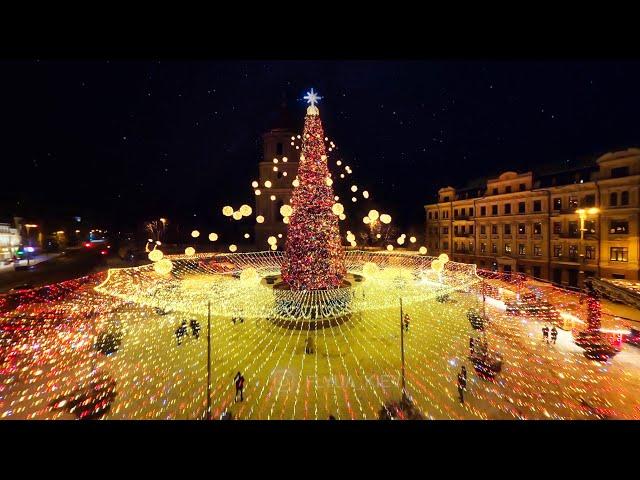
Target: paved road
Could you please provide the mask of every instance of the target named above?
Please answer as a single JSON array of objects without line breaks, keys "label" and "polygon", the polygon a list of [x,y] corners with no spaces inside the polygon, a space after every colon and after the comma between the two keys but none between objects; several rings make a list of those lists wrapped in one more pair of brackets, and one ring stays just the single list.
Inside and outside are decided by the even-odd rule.
[{"label": "paved road", "polygon": [[59,282],[83,276],[88,274],[97,269],[103,264],[106,269],[106,259],[94,250],[69,250],[65,254],[51,260],[37,264],[32,270],[6,271],[0,273],[0,293],[5,293],[15,286],[27,283],[37,287]]}]

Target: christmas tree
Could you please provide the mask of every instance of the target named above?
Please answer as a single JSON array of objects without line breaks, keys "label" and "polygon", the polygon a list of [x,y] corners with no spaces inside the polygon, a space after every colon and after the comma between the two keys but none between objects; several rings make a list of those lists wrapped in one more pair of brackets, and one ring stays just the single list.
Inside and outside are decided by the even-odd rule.
[{"label": "christmas tree", "polygon": [[340,285],[345,274],[344,251],[341,245],[338,218],[334,212],[334,195],[331,178],[328,170],[323,128],[316,103],[320,99],[312,89],[305,98],[310,104],[307,110],[302,141],[302,152],[298,169],[298,175],[291,201],[292,213],[290,217],[285,250],[285,257],[282,267],[282,277],[292,290],[313,290],[335,288]]}]

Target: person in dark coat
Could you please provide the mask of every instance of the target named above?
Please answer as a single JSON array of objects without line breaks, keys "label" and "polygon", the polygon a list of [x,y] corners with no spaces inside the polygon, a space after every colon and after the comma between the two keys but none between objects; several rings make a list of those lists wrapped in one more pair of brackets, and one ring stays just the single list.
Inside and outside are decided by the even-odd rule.
[{"label": "person in dark coat", "polygon": [[557,337],[558,335],[558,331],[555,325],[552,327],[551,334],[551,340],[553,344],[556,344]]},{"label": "person in dark coat", "polygon": [[542,329],[543,336],[543,340],[549,343],[549,329],[548,325],[545,325]]},{"label": "person in dark coat", "polygon": [[243,396],[244,378],[241,373],[242,372],[238,372],[234,379],[236,391],[235,398],[236,403],[238,400],[238,395],[240,395],[240,401],[243,401]]},{"label": "person in dark coat", "polygon": [[178,345],[181,345],[183,337],[187,334],[187,324],[185,319],[180,326],[178,328],[175,333]]},{"label": "person in dark coat", "polygon": [[313,338],[311,337],[307,337],[305,341],[305,353],[308,354],[313,354],[314,352]]},{"label": "person in dark coat", "polygon": [[458,374],[457,381],[457,386],[459,395],[459,399],[462,404],[464,404],[464,391],[466,388],[466,370],[464,366],[463,366],[460,373]]},{"label": "person in dark coat", "polygon": [[197,320],[193,318],[190,322],[190,326],[192,331],[192,335],[197,339],[199,338],[200,326]]}]

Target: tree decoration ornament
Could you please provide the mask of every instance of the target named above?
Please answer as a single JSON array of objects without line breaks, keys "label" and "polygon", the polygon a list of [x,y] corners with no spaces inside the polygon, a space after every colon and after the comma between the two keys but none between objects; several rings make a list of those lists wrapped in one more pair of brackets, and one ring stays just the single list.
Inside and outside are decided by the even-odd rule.
[{"label": "tree decoration ornament", "polygon": [[315,103],[321,98],[311,90],[306,98],[311,105],[307,110],[303,135],[302,150],[302,158],[298,170],[299,186],[293,191],[291,202],[293,212],[289,219],[289,225],[285,248],[285,256],[281,270],[283,279],[292,290],[315,290],[336,288],[341,284],[346,272],[344,260],[344,251],[341,243],[337,216],[344,212],[334,202],[333,188],[327,184],[326,179],[329,175],[323,129],[318,110]]},{"label": "tree decoration ornament", "polygon": [[259,214],[256,218],[256,222],[261,224],[262,222],[263,224],[265,220],[264,216],[260,215]]},{"label": "tree decoration ornament", "polygon": [[252,209],[249,205],[244,204],[240,207],[239,211],[241,214],[241,215],[246,217],[251,215],[253,210]]},{"label": "tree decoration ornament", "polygon": [[255,193],[256,197],[257,196],[261,195],[261,191],[260,189],[256,189],[254,193]]},{"label": "tree decoration ornament", "polygon": [[384,224],[389,224],[391,221],[392,220],[390,215],[386,214],[382,214],[381,216],[380,214],[380,221]]},{"label": "tree decoration ornament", "polygon": [[258,188],[259,184],[258,182],[254,180],[251,185],[253,186],[251,187],[255,188],[253,189]]},{"label": "tree decoration ornament", "polygon": [[369,192],[365,190],[365,191],[362,192],[363,198],[368,199],[369,197]]},{"label": "tree decoration ornament", "polygon": [[235,211],[232,216],[234,220],[240,220],[243,216],[241,212],[239,211]]},{"label": "tree decoration ornament", "polygon": [[410,242],[412,243],[416,243],[417,240],[415,236],[411,236],[409,239]]},{"label": "tree decoration ornament", "polygon": [[340,203],[336,203],[332,205],[332,210],[333,214],[338,216],[344,213],[344,206]]},{"label": "tree decoration ornament", "polygon": [[444,266],[449,260],[449,256],[445,253],[441,253],[438,258],[442,264]]},{"label": "tree decoration ornament", "polygon": [[191,236],[194,238],[198,238],[200,236],[200,232],[198,230],[194,230],[191,232]]},{"label": "tree decoration ornament", "polygon": [[269,238],[268,236],[267,243],[270,245],[275,245],[277,242],[277,238],[274,236],[270,236]]},{"label": "tree decoration ornament", "polygon": [[224,206],[222,210],[223,215],[229,217],[233,215],[234,211],[232,207],[230,206]]},{"label": "tree decoration ornament", "polygon": [[427,248],[425,246],[421,246],[419,249],[419,252],[421,255],[425,255],[427,252]]},{"label": "tree decoration ornament", "polygon": [[374,209],[371,209],[368,214],[368,219],[369,217],[370,221],[375,221],[379,219],[380,215],[378,211]]},{"label": "tree decoration ornament", "polygon": [[285,204],[280,207],[280,214],[284,217],[290,217],[293,213],[293,209],[290,205],[286,204]]},{"label": "tree decoration ornament", "polygon": [[229,251],[233,252],[237,251],[237,246],[235,244],[231,244],[230,246],[229,244]]},{"label": "tree decoration ornament", "polygon": [[189,247],[185,248],[185,255],[189,256],[193,256],[195,253],[195,249],[192,247]]},{"label": "tree decoration ornament", "polygon": [[215,241],[218,239],[218,234],[213,232],[211,233],[210,233],[208,237],[210,241],[214,242]]},{"label": "tree decoration ornament", "polygon": [[264,182],[264,186],[267,188],[271,188],[272,186],[272,182],[269,180],[267,180]]},{"label": "tree decoration ornament", "polygon": [[386,245],[388,246],[386,247],[388,251],[392,251],[394,250],[394,246],[392,244],[388,244],[390,245]]}]

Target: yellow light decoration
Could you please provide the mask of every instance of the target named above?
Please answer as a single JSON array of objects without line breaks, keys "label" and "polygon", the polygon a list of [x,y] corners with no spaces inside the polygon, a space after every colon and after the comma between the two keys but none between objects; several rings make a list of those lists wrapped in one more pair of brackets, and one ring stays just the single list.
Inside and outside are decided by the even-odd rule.
[{"label": "yellow light decoration", "polygon": [[165,275],[169,274],[173,268],[173,264],[170,259],[164,258],[163,259],[153,264],[154,268],[154,269],[158,274]]},{"label": "yellow light decoration", "polygon": [[409,239],[410,242],[412,243],[416,243],[417,240],[415,236],[411,236]]},{"label": "yellow light decoration", "polygon": [[194,230],[191,232],[191,236],[194,238],[198,238],[200,236],[200,232],[198,230]]},{"label": "yellow light decoration", "polygon": [[332,212],[336,215],[338,216],[344,212],[344,206],[340,203],[335,203],[332,207]]},{"label": "yellow light decoration", "polygon": [[286,156],[282,158],[282,161],[286,163],[287,161],[288,163],[288,159]]},{"label": "yellow light decoration", "polygon": [[334,199],[337,203],[339,200],[339,196],[334,196]]},{"label": "yellow light decoration", "polygon": [[270,198],[271,201],[275,201],[276,200],[276,196],[275,195],[271,195]]},{"label": "yellow light decoration", "polygon": [[283,177],[285,177],[289,174],[285,171],[282,172]]},{"label": "yellow light decoration", "polygon": [[340,174],[340,178],[344,179],[345,177],[345,175],[344,174]]},{"label": "yellow light decoration", "polygon": [[379,219],[380,215],[378,211],[374,209],[373,209],[368,212],[368,217],[371,221],[375,221]]},{"label": "yellow light decoration", "polygon": [[270,246],[270,249],[275,251],[276,249],[277,251],[277,244],[274,244]]},{"label": "yellow light decoration", "polygon": [[368,216],[363,218],[363,223],[366,224],[370,224],[371,222],[371,220]]},{"label": "yellow light decoration", "polygon": [[279,237],[277,238],[282,238],[283,235],[281,233],[277,235]]},{"label": "yellow light decoration", "polygon": [[357,245],[358,244],[354,241],[351,242],[351,247],[356,247]]},{"label": "yellow light decoration", "polygon": [[269,238],[268,236],[267,243],[270,245],[275,245],[277,242],[277,240],[275,236],[270,236]]},{"label": "yellow light decoration", "polygon": [[264,186],[267,188],[271,188],[272,184],[273,183],[269,180],[268,180],[264,182]]},{"label": "yellow light decoration", "polygon": [[381,238],[381,234],[379,232],[376,236],[377,239],[380,239]]},{"label": "yellow light decoration", "polygon": [[153,249],[155,250],[150,251],[148,255],[149,260],[153,261],[151,262],[156,262],[162,259],[164,255],[162,251],[157,249]]},{"label": "yellow light decoration", "polygon": [[261,195],[261,191],[260,189],[256,189],[254,193],[255,193],[256,197],[257,196]]},{"label": "yellow light decoration", "polygon": [[339,159],[336,163],[337,166],[341,166],[342,165],[342,161],[340,160]]},{"label": "yellow light decoration", "polygon": [[278,172],[278,167],[276,166],[274,166],[273,169],[274,172]]},{"label": "yellow light decoration", "polygon": [[298,187],[300,183],[298,179],[296,179],[298,178],[294,179],[292,183],[293,187]]},{"label": "yellow light decoration", "polygon": [[386,245],[388,246],[386,247],[388,251],[393,251],[394,247],[393,245],[389,244],[390,245]]},{"label": "yellow light decoration", "polygon": [[242,216],[249,216],[251,215],[253,211],[251,207],[248,205],[244,204],[240,207],[239,212],[240,212]]},{"label": "yellow light decoration", "polygon": [[339,219],[341,220],[345,220],[346,219],[346,215],[343,213],[339,215]]},{"label": "yellow light decoration", "polygon": [[372,277],[376,275],[380,272],[380,268],[376,263],[372,262],[365,262],[362,268],[362,272],[364,276],[368,277]]},{"label": "yellow light decoration", "polygon": [[235,244],[231,244],[229,247],[229,251],[233,252],[237,251],[237,246]]},{"label": "yellow light decoration", "polygon": [[228,217],[232,216],[234,211],[232,207],[230,206],[224,206],[222,210],[223,215]]},{"label": "yellow light decoration", "polygon": [[354,185],[352,186],[351,187],[351,191],[355,193],[358,189],[359,188],[355,185]]},{"label": "yellow light decoration", "polygon": [[277,164],[278,163],[278,159],[276,158],[274,158],[273,161],[274,164]]},{"label": "yellow light decoration", "polygon": [[352,197],[352,202],[356,202],[357,200],[357,198],[356,197]]},{"label": "yellow light decoration", "polygon": [[235,211],[232,216],[234,220],[240,220],[243,216],[241,212],[239,211]]},{"label": "yellow light decoration", "polygon": [[325,180],[326,185],[328,186],[332,186],[333,184],[333,180],[331,178],[327,177]]},{"label": "yellow light decoration", "polygon": [[399,245],[403,245],[405,241],[403,237],[399,237],[397,240],[397,242]]},{"label": "yellow light decoration", "polygon": [[218,238],[218,234],[213,232],[211,233],[210,233],[208,237],[211,242],[216,241]]},{"label": "yellow light decoration", "polygon": [[245,240],[246,239],[250,238],[250,234],[249,233],[245,233],[244,236]]},{"label": "yellow light decoration", "polygon": [[240,276],[240,281],[246,284],[255,284],[260,282],[261,278],[256,269],[252,267],[248,267],[241,271]]},{"label": "yellow light decoration", "polygon": [[283,217],[287,217],[291,216],[293,212],[293,209],[290,205],[286,204],[285,204],[280,207],[280,213]]},{"label": "yellow light decoration", "polygon": [[257,188],[258,188],[259,184],[257,181],[253,181],[252,184],[251,184],[254,189]]},{"label": "yellow light decoration", "polygon": [[369,192],[365,190],[365,191],[362,192],[363,197],[366,199],[370,198],[369,197]]},{"label": "yellow light decoration", "polygon": [[288,224],[289,224],[290,220],[290,217],[283,217],[283,223]]},{"label": "yellow light decoration", "polygon": [[192,247],[186,247],[184,253],[185,251],[185,255],[189,256],[193,256],[195,253],[195,249]]},{"label": "yellow light decoration", "polygon": [[265,221],[264,216],[260,215],[259,214],[256,218],[256,222],[259,223],[263,223]]},{"label": "yellow light decoration", "polygon": [[423,255],[425,255],[427,252],[427,248],[425,246],[421,246],[419,249],[419,253]]},{"label": "yellow light decoration", "polygon": [[439,273],[442,272],[444,265],[438,258],[431,263],[431,267],[434,271]]},{"label": "yellow light decoration", "polygon": [[443,265],[446,264],[449,260],[449,256],[445,253],[441,253],[438,258]]},{"label": "yellow light decoration", "polygon": [[382,214],[381,216],[380,214],[380,221],[385,224],[389,224],[390,223],[392,219],[390,215],[386,214]]}]

